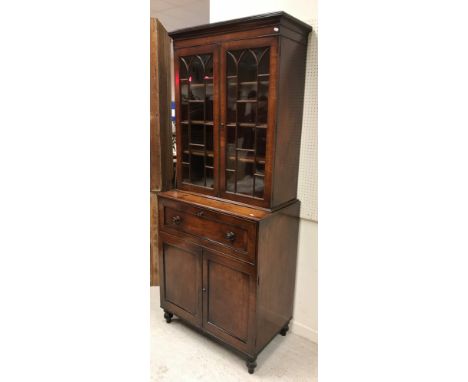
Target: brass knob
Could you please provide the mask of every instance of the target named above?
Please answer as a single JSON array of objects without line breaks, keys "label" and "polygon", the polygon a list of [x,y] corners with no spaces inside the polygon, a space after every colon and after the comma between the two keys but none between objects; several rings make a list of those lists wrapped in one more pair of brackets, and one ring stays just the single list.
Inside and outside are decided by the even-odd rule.
[{"label": "brass knob", "polygon": [[181,217],[177,215],[178,216],[173,216],[172,219],[173,223],[177,225],[179,225],[181,222]]},{"label": "brass knob", "polygon": [[227,240],[231,241],[232,243],[235,240],[236,236],[234,232],[230,231],[228,232],[227,232],[225,236]]}]

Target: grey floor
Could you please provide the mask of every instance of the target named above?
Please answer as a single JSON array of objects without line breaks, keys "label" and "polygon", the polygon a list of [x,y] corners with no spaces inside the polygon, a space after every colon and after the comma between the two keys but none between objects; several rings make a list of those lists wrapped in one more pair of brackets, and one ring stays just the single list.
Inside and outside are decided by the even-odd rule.
[{"label": "grey floor", "polygon": [[167,324],[163,317],[163,312],[159,305],[159,287],[151,287],[151,381],[207,381],[211,382],[252,381],[288,381],[303,382],[317,381],[317,345],[288,331],[287,337],[278,336],[271,342],[259,356],[257,360],[258,365],[254,375],[249,375],[243,359],[215,342],[203,336],[183,324],[175,317],[171,324]]}]

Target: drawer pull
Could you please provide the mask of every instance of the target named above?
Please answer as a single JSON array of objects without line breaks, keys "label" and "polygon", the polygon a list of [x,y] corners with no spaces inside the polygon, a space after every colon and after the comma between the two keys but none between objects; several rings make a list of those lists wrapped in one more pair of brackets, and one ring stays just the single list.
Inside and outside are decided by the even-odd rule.
[{"label": "drawer pull", "polygon": [[235,240],[236,236],[234,232],[228,231],[230,232],[227,232],[225,236],[227,240],[231,241],[232,243]]},{"label": "drawer pull", "polygon": [[172,220],[175,225],[179,225],[181,222],[181,217],[177,215],[178,216],[174,216],[173,215]]},{"label": "drawer pull", "polygon": [[204,215],[204,211],[200,211],[195,214],[199,217],[205,216]]}]

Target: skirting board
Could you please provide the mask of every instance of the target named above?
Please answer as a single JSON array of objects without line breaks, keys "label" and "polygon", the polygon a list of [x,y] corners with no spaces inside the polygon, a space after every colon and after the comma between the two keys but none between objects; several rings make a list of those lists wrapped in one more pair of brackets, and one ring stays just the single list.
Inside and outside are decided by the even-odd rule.
[{"label": "skirting board", "polygon": [[298,322],[293,319],[290,325],[292,333],[305,338],[317,344],[318,344],[318,332],[315,330]]}]

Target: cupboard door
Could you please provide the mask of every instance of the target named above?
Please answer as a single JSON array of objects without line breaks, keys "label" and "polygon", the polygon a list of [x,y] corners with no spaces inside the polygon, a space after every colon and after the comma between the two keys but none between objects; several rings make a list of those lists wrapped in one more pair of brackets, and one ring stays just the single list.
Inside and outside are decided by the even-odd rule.
[{"label": "cupboard door", "polygon": [[202,47],[181,49],[175,51],[175,84],[176,102],[177,148],[179,160],[177,164],[177,178],[178,188],[216,196],[218,190],[218,181],[217,177],[218,167],[218,109],[219,89],[218,78],[219,67],[218,60],[218,49],[214,44]]},{"label": "cupboard door", "polygon": [[254,343],[254,335],[255,283],[254,267],[229,259],[210,251],[203,250],[203,290],[204,294],[203,303],[203,323],[204,329],[242,351],[246,352],[253,351]]},{"label": "cupboard door", "polygon": [[277,38],[260,38],[256,39],[223,43],[221,51],[221,155],[221,166],[220,189],[222,197],[265,207],[269,206],[271,190],[272,143],[276,109]]},{"label": "cupboard door", "polygon": [[162,307],[196,325],[201,327],[202,321],[202,290],[201,286],[202,276],[202,257],[201,248],[197,246],[161,232],[160,239],[160,261],[161,283],[161,305]]}]

